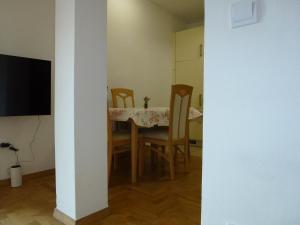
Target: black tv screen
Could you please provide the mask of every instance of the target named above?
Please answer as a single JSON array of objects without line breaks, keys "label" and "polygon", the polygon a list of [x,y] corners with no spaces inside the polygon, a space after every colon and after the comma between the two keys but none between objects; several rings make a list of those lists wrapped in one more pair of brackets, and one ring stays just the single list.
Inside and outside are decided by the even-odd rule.
[{"label": "black tv screen", "polygon": [[15,116],[38,115],[51,115],[51,62],[49,61],[27,58],[13,56],[3,55],[0,54],[0,116]]}]

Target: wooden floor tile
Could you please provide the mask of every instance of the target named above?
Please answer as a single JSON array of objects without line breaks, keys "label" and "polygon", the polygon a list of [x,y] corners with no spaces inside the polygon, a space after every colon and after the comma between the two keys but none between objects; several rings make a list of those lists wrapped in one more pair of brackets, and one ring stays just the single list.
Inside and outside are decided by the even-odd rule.
[{"label": "wooden floor tile", "polygon": [[[168,171],[163,171],[159,165],[151,169],[148,165],[144,177],[135,185],[130,184],[130,168],[128,160],[125,156],[118,170],[114,172],[111,186],[109,192],[110,215],[102,220],[93,225],[196,225],[200,224],[201,163],[200,158],[194,157],[192,159],[189,173],[184,173],[183,166],[177,166],[176,181],[170,181],[168,175]],[[0,225],[62,225],[52,217],[55,206],[55,183],[54,175],[47,175],[47,176],[26,181],[22,187],[14,189],[7,187],[0,187]]]}]

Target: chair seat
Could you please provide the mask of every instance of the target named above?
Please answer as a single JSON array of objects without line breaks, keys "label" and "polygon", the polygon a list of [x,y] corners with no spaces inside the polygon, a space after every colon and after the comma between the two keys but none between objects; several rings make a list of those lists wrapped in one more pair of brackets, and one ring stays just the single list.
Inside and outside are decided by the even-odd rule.
[{"label": "chair seat", "polygon": [[114,132],[112,133],[112,137],[113,141],[122,141],[129,140],[131,139],[131,135],[130,132],[118,131],[119,132]]}]

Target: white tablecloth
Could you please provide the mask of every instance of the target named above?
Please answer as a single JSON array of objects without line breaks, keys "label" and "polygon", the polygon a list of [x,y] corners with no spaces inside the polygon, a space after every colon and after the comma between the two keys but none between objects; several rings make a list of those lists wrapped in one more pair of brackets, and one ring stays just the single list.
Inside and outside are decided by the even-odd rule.
[{"label": "white tablecloth", "polygon": [[[147,109],[141,108],[110,108],[109,111],[110,115],[110,119],[114,121],[127,121],[131,118],[135,123],[135,124],[141,127],[152,127],[156,125],[159,126],[168,126],[169,124],[169,108],[167,107],[151,107]],[[193,120],[198,118],[202,116],[203,114],[195,108],[191,107],[190,110],[189,116],[189,120]]]}]

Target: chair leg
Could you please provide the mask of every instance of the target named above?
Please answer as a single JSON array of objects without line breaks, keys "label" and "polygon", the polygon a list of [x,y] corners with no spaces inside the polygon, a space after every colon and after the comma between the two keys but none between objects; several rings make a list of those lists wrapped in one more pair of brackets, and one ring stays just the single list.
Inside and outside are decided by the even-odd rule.
[{"label": "chair leg", "polygon": [[168,146],[169,156],[169,160],[170,172],[170,176],[171,180],[174,180],[175,179],[175,175],[174,160],[174,155],[173,146],[171,145]]},{"label": "chair leg", "polygon": [[191,157],[190,144],[188,140],[187,147],[188,151],[187,149],[188,153],[188,157],[189,163],[191,161]]},{"label": "chair leg", "polygon": [[184,171],[187,172],[189,171],[188,166],[188,164],[190,160],[189,154],[190,156],[189,151],[190,151],[188,139],[185,143],[184,148]]},{"label": "chair leg", "polygon": [[[162,173],[164,173],[165,165],[165,160],[161,155],[160,160]],[[161,146],[161,150],[164,155],[165,155],[166,151],[165,150],[165,146]]]},{"label": "chair leg", "polygon": [[145,145],[144,140],[141,139],[139,143],[140,147],[139,145],[139,176],[142,177],[144,173],[144,157],[145,153],[144,146]]},{"label": "chair leg", "polygon": [[112,145],[109,144],[108,149],[108,183],[110,183],[111,177],[112,165],[113,153],[113,149]]},{"label": "chair leg", "polygon": [[115,172],[118,168],[119,160],[119,155],[117,154],[115,154],[113,158],[114,166],[114,170]]}]

